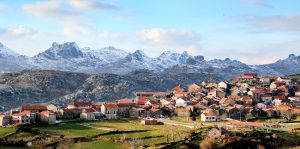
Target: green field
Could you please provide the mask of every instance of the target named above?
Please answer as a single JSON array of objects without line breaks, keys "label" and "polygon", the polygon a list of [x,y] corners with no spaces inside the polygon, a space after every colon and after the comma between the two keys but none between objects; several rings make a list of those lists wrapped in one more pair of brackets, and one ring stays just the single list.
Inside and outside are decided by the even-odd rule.
[{"label": "green field", "polygon": [[[142,144],[148,144],[146,145],[163,143],[169,141],[176,141],[184,139],[184,137],[188,136],[192,130],[189,128],[179,126],[161,125],[144,125],[140,123],[140,120],[128,120],[130,121],[124,120],[106,120],[108,121],[88,122],[87,124],[97,127],[102,127],[113,128],[117,130],[124,131],[144,130],[142,132],[126,133],[118,134],[114,134],[102,137],[111,140],[121,140],[125,138],[133,140],[131,139],[137,140]],[[144,139],[143,137],[150,137],[153,136],[157,136],[159,137],[148,138]]]},{"label": "green field", "polygon": [[11,133],[16,131],[16,128],[12,127],[14,128],[8,128],[0,127],[0,138]]},{"label": "green field", "polygon": [[128,148],[128,146],[123,144],[110,141],[108,141],[101,139],[103,140],[97,140],[90,142],[86,142],[78,143],[70,145],[71,148],[76,149],[97,149],[101,148],[106,149],[121,149]]},{"label": "green field", "polygon": [[69,122],[67,123],[63,123],[59,125],[47,126],[41,126],[33,127],[42,131],[47,132],[53,135],[63,135],[68,138],[71,137],[91,136],[93,136],[99,134],[108,132],[104,130],[95,129],[80,125],[82,123],[73,122]]},{"label": "green field", "polygon": [[296,75],[291,75],[288,77],[296,79],[300,79],[300,74]]},{"label": "green field", "polygon": [[[182,140],[186,137],[188,137],[192,131],[192,129],[180,126],[162,125],[144,125],[140,123],[140,120],[106,120],[102,121],[94,121],[88,122],[74,121],[70,121],[57,125],[35,125],[31,126],[32,130],[38,130],[43,133],[38,133],[38,134],[27,132],[19,132],[7,138],[9,140],[13,140],[18,141],[22,140],[27,141],[33,141],[33,145],[41,145],[61,140],[60,146],[67,146],[70,148],[90,149],[97,148],[103,148],[107,149],[112,148],[130,148],[137,145],[145,145],[154,147],[156,143],[159,147],[159,144],[164,143]],[[64,139],[60,138],[63,135],[65,139],[69,139],[81,137],[92,137],[86,140],[90,142],[69,143],[64,141]],[[16,128],[0,128],[1,137],[9,133],[14,132]],[[44,133],[51,135],[47,137],[43,137]],[[108,128],[112,130],[102,130]],[[106,134],[110,132],[113,134]]]}]

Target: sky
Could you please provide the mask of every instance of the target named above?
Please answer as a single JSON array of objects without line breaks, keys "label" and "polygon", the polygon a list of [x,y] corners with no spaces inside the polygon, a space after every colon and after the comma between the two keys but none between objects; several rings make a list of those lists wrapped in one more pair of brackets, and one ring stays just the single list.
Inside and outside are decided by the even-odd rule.
[{"label": "sky", "polygon": [[99,49],[104,47],[111,46],[130,52],[140,49],[144,51],[149,57],[157,57],[164,51],[171,51],[180,53],[186,51],[192,55],[202,55],[208,60],[216,58],[229,58],[239,60],[248,64],[264,64],[273,62],[279,59],[284,59],[290,54],[300,55],[300,1],[295,0],[183,0],[65,0],[0,0],[0,42],[17,52],[24,55],[32,56],[44,51],[50,47],[53,42],[63,43],[68,42],[76,42],[79,47],[90,47],[94,49]]}]

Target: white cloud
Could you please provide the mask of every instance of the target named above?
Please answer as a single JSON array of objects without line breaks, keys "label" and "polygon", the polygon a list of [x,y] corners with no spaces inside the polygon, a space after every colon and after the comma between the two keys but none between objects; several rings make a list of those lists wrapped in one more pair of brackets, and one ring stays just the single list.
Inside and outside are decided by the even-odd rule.
[{"label": "white cloud", "polygon": [[4,29],[0,30],[0,33],[4,38],[9,39],[19,38],[22,37],[35,35],[35,34],[39,32],[35,30],[25,26],[21,25],[8,29]]},{"label": "white cloud", "polygon": [[71,10],[65,9],[64,8],[62,2],[59,0],[53,0],[49,1],[42,1],[31,4],[24,4],[22,7],[22,9],[24,12],[39,16],[53,16],[58,17],[73,16],[77,14],[76,12]]},{"label": "white cloud", "polygon": [[252,6],[267,7],[271,7],[271,5],[265,0],[242,0],[242,2],[246,5]]},{"label": "white cloud", "polygon": [[141,41],[148,44],[159,45],[166,45],[171,44],[175,45],[186,46],[196,44],[200,41],[200,35],[196,32],[189,30],[168,29],[159,28],[154,28],[150,29],[147,29],[138,31],[137,34],[137,35],[140,40]]},{"label": "white cloud", "polygon": [[283,32],[290,31],[300,31],[300,15],[285,15],[287,16],[282,15],[264,16],[254,15],[250,15],[248,16],[243,16],[238,19],[237,22],[245,24],[251,28],[248,28],[252,31],[261,32],[269,32],[267,31],[276,32],[280,32],[285,31]]},{"label": "white cloud", "polygon": [[98,34],[99,38],[102,40],[113,42],[121,42],[131,40],[129,39],[133,36],[128,34],[129,33],[114,33],[106,31],[100,31]]},{"label": "white cloud", "polygon": [[117,6],[110,4],[97,1],[91,0],[68,0],[69,4],[76,8],[81,9],[89,9],[106,10],[113,10],[120,9]]},{"label": "white cloud", "polygon": [[2,3],[0,3],[0,9],[4,9],[7,8],[7,5]]}]

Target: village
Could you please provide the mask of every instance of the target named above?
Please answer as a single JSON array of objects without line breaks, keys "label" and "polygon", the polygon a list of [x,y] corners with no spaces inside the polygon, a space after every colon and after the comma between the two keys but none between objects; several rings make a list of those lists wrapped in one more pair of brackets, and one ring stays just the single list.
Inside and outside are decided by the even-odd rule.
[{"label": "village", "polygon": [[[5,129],[18,126],[33,124],[38,124],[48,125],[46,129],[56,128],[62,123],[74,120],[75,121],[89,122],[78,125],[108,131],[120,131],[112,128],[102,127],[101,123],[110,125],[109,123],[113,124],[113,127],[127,126],[126,124],[118,120],[122,119],[137,120],[142,125],[147,126],[160,125],[161,130],[166,129],[163,125],[173,125],[175,130],[179,128],[183,131],[198,128],[213,127],[218,129],[208,133],[221,134],[221,128],[230,126],[232,128],[276,128],[290,127],[290,122],[299,119],[300,113],[300,80],[291,77],[271,76],[260,76],[255,73],[246,73],[242,75],[234,77],[228,81],[215,82],[211,80],[199,83],[195,83],[185,87],[179,85],[166,92],[135,92],[135,98],[131,99],[127,98],[104,102],[97,102],[75,101],[62,106],[51,104],[24,105],[9,111],[0,115],[0,125]],[[299,123],[294,123],[291,125],[299,125]],[[127,127],[138,127],[131,125]],[[149,127],[152,130],[157,128]],[[94,125],[95,120],[98,124]],[[168,134],[166,140],[169,140]]]},{"label": "village", "polygon": [[174,87],[170,92],[135,92],[136,98],[132,99],[120,99],[115,101],[105,102],[72,102],[62,107],[58,107],[54,104],[36,105],[24,105],[18,108],[12,110],[8,113],[0,115],[0,126],[27,124],[32,123],[37,123],[56,124],[58,119],[72,119],[79,118],[88,121],[104,119],[135,118],[144,118],[148,121],[157,121],[156,118],[170,118],[175,117],[199,119],[203,122],[221,121],[231,119],[242,121],[246,121],[250,119],[259,118],[270,118],[281,117],[287,120],[295,119],[300,113],[300,84],[299,80],[286,77],[272,76],[264,76],[260,77],[255,73],[245,73],[244,75],[231,78],[231,80],[218,82],[209,81],[198,84],[192,84],[185,88],[178,86]]}]

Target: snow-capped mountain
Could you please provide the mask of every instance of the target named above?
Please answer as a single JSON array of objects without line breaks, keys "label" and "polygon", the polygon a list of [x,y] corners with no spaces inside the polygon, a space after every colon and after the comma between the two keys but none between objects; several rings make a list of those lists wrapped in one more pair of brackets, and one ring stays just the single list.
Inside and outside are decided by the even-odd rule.
[{"label": "snow-capped mountain", "polygon": [[20,56],[20,55],[7,47],[0,42],[0,58],[16,57]]},{"label": "snow-capped mountain", "polygon": [[176,53],[169,51],[165,51],[159,56],[155,58],[148,57],[142,50],[137,50],[133,53],[129,53],[113,47],[107,47],[100,49],[92,49],[88,47],[82,48],[78,47],[75,42],[70,42],[59,44],[54,42],[51,47],[33,57],[28,57],[20,55],[0,43],[0,71],[4,72],[15,71],[19,71],[25,69],[54,70],[78,72],[91,73],[91,74],[100,73],[126,74],[134,71],[143,69],[152,71],[156,73],[163,74],[163,73],[170,74],[197,73],[215,73],[222,74],[225,79],[233,75],[237,75],[246,72],[256,72],[262,75],[284,75],[300,73],[300,57],[292,54],[286,59],[276,61],[275,63],[263,65],[248,65],[237,60],[232,60],[228,58],[221,60],[222,59],[205,60],[203,56],[191,56],[186,51],[181,53]]},{"label": "snow-capped mountain", "polygon": [[30,67],[30,65],[28,65],[28,57],[19,54],[7,47],[1,43],[0,44],[0,72],[6,72],[17,71],[25,69]]}]

